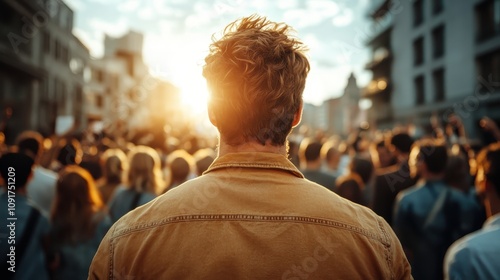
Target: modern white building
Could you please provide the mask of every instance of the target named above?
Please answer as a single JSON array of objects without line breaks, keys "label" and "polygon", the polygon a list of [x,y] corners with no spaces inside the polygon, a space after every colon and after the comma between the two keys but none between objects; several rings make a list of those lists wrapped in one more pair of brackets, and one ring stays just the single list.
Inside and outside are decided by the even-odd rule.
[{"label": "modern white building", "polygon": [[[367,44],[372,50],[372,61],[366,65],[373,72],[373,80],[365,90],[364,95],[374,100],[370,118],[382,126],[389,126],[396,122],[412,122],[425,127],[432,115],[437,115],[444,124],[452,112],[460,116],[472,137],[478,137],[481,130],[477,124],[484,115],[500,121],[500,43],[500,0],[463,0],[459,1],[445,0],[375,0],[368,14],[373,20],[372,37]],[[377,114],[388,111],[389,115],[381,117]]]}]

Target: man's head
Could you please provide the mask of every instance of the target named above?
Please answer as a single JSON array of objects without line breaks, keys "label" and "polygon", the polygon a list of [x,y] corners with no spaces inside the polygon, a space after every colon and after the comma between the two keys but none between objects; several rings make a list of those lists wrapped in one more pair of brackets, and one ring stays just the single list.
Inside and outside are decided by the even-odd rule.
[{"label": "man's head", "polygon": [[268,144],[275,146],[285,145],[286,139],[292,128],[300,122],[300,116],[302,105],[302,95],[310,65],[304,54],[305,49],[302,42],[289,35],[292,30],[287,24],[272,22],[263,17],[254,15],[235,21],[227,26],[222,37],[211,44],[209,54],[205,59],[206,63],[203,68],[203,74],[206,79],[210,93],[209,112],[210,119],[220,132],[222,141],[227,144],[235,146],[250,142],[257,142],[263,145]]},{"label": "man's head", "polygon": [[319,168],[321,165],[321,159],[320,154],[321,156],[322,143],[306,138],[301,143],[299,150],[299,157],[301,164],[301,168]]},{"label": "man's head", "polygon": [[16,144],[19,153],[25,154],[32,157],[36,162],[43,150],[43,137],[40,133],[33,131],[26,131],[21,134],[17,139]]},{"label": "man's head", "polygon": [[414,141],[410,135],[406,133],[397,133],[391,137],[390,146],[396,157],[407,155],[409,154],[413,144],[414,144]]},{"label": "man's head", "polygon": [[[492,204],[493,200],[500,204],[500,145],[498,142],[490,145],[481,151],[477,158],[478,170],[476,180],[476,189],[479,196],[487,199],[486,204],[490,215],[496,213],[491,213]],[[500,207],[498,204],[496,207]]]},{"label": "man's head", "polygon": [[32,169],[34,162],[33,158],[25,154],[21,153],[8,153],[3,155],[0,159],[0,174],[4,181],[6,186],[8,187],[10,182],[14,183],[16,192],[24,188],[31,176]]},{"label": "man's head", "polygon": [[411,150],[410,159],[410,163],[411,167],[412,175],[416,176],[416,173],[426,179],[442,177],[444,173],[447,164],[448,156],[448,152],[447,148],[443,142],[438,140],[428,139],[417,141]]}]

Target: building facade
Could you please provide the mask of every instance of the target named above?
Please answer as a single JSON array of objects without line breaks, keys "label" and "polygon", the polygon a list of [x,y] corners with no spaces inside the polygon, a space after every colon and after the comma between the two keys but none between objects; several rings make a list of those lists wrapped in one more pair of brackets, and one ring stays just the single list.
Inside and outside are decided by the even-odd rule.
[{"label": "building facade", "polygon": [[[373,37],[368,44],[372,49],[373,61],[366,66],[373,72],[373,80],[364,92],[371,88],[379,88],[381,68],[385,68],[388,83],[382,83],[382,88],[389,92],[382,105],[374,101],[372,110],[375,114],[389,107],[392,114],[385,123],[410,122],[423,126],[428,125],[431,115],[437,115],[442,123],[446,123],[450,114],[456,114],[461,118],[472,137],[477,137],[482,133],[478,122],[484,115],[500,121],[500,102],[500,4],[500,0],[466,0],[462,1],[442,0],[395,1],[387,0],[375,1],[369,13],[375,25],[382,27],[382,32],[374,32]],[[384,41],[384,48],[388,51],[380,51],[380,46],[374,42]],[[384,123],[379,116],[374,118],[377,122]],[[380,62],[387,63],[383,66],[377,66]]]},{"label": "building facade", "polygon": [[72,34],[73,22],[73,11],[61,1],[51,0],[23,1],[0,0],[0,106],[3,111],[8,110],[12,113],[10,118],[2,117],[2,126],[7,128],[6,138],[11,145],[14,138],[22,131],[28,129],[35,129],[51,135],[54,131],[57,116],[72,116],[77,124],[84,125],[84,70],[89,58],[89,50]]}]

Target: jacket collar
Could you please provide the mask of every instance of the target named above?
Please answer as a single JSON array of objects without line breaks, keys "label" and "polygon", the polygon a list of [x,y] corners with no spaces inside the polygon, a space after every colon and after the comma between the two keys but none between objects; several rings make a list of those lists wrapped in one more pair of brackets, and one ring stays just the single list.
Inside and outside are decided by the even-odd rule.
[{"label": "jacket collar", "polygon": [[303,174],[283,155],[274,153],[256,152],[241,152],[237,153],[230,153],[216,159],[208,169],[202,174],[206,174],[219,169],[236,167],[237,168],[250,168],[273,169],[283,170],[289,172],[295,176],[300,178],[304,178]]}]

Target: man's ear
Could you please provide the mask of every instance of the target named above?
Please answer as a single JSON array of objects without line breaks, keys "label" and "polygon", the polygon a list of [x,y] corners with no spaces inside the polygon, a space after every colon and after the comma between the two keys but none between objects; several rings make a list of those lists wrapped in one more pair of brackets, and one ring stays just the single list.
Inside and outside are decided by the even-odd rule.
[{"label": "man's ear", "polygon": [[300,124],[302,116],[303,108],[303,104],[302,101],[297,111],[295,112],[294,117],[292,124],[292,128],[294,128],[299,124]]}]

